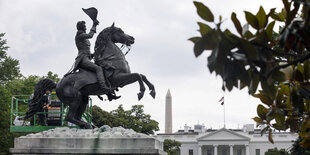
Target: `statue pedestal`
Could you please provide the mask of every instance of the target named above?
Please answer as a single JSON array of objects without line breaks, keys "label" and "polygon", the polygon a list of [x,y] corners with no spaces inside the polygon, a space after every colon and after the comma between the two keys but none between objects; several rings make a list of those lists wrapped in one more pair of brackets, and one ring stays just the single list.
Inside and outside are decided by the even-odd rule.
[{"label": "statue pedestal", "polygon": [[140,133],[136,133],[132,130],[125,129],[120,127],[110,129],[110,131],[100,132],[100,129],[87,130],[79,129],[59,128],[53,129],[39,133],[29,135],[20,137],[15,139],[14,147],[9,150],[13,154],[128,154],[164,155],[167,155],[163,150],[163,144],[154,138]]}]

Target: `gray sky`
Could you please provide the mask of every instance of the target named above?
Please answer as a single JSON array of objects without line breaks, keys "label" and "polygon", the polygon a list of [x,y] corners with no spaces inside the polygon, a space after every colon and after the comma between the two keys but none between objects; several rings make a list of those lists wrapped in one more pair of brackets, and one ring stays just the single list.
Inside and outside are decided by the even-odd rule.
[{"label": "gray sky", "polygon": [[[95,6],[98,10],[98,19],[100,23],[97,29],[97,33],[114,22],[116,26],[122,28],[126,33],[135,37],[136,41],[126,58],[133,72],[143,73],[156,87],[157,95],[155,100],[151,98],[147,91],[143,99],[138,103],[136,94],[139,90],[137,83],[122,88],[118,93],[123,98],[112,102],[102,102],[93,96],[93,105],[99,105],[103,110],[109,111],[117,108],[119,104],[123,104],[125,109],[129,109],[132,105],[142,104],[146,113],[150,114],[152,118],[159,122],[160,132],[164,132],[165,95],[170,87],[173,103],[173,131],[183,128],[184,124],[191,125],[202,123],[208,128],[223,128],[223,108],[218,101],[225,94],[226,128],[241,128],[243,124],[254,123],[251,118],[256,116],[256,107],[261,101],[249,96],[246,89],[241,91],[235,89],[231,92],[225,92],[221,90],[222,83],[221,78],[209,73],[206,59],[210,52],[206,50],[200,58],[195,58],[193,51],[193,44],[186,39],[198,35],[196,22],[201,21],[191,0],[106,0],[95,1],[91,0],[0,0],[0,32],[6,32],[5,38],[10,46],[8,54],[20,61],[20,68],[23,75],[45,75],[49,70],[61,77],[70,69],[77,54],[74,39],[76,31],[75,26],[77,21],[82,20],[86,21],[88,30],[92,24],[90,19],[81,9]],[[235,32],[230,16],[232,11],[236,12],[242,24],[245,23],[243,11],[248,10],[256,14],[260,4],[264,6],[267,13],[272,7],[282,7],[281,1],[255,0],[236,0],[232,1],[226,0],[201,1],[208,6],[214,14],[217,20],[220,14],[225,21],[222,28],[228,28]],[[96,35],[91,41],[94,45]]]}]

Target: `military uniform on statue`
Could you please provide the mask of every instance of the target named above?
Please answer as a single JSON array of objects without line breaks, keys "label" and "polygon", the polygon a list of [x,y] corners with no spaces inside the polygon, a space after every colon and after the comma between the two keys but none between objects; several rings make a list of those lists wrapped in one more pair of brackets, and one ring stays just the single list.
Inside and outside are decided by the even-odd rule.
[{"label": "military uniform on statue", "polygon": [[[111,85],[110,84],[105,78],[104,73],[102,67],[99,66],[92,62],[91,61],[92,57],[93,59],[93,54],[91,54],[90,49],[90,44],[91,46],[89,39],[93,38],[93,37],[96,32],[96,27],[99,23],[100,22],[96,19],[97,17],[97,10],[94,8],[91,8],[87,9],[83,9],[83,10],[86,14],[90,16],[93,21],[93,25],[89,33],[86,33],[86,25],[85,21],[79,21],[76,26],[77,28],[77,32],[75,37],[75,41],[78,51],[78,55],[75,60],[74,68],[65,75],[66,76],[71,73],[73,73],[77,71],[77,70],[81,68],[82,69],[89,70],[96,73],[98,82],[100,85],[103,91],[107,93],[108,100],[111,101],[114,99],[116,99],[120,98],[120,96],[116,96],[114,90],[111,89]],[[101,100],[102,100],[102,97],[98,96]]]}]

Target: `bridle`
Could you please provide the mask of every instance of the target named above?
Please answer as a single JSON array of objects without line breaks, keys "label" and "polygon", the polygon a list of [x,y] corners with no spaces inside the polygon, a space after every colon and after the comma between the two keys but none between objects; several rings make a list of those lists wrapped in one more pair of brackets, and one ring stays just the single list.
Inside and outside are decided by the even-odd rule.
[{"label": "bridle", "polygon": [[131,49],[131,48],[130,44],[129,47],[126,43],[128,42],[126,41],[127,42],[123,43],[120,49],[123,51],[123,50],[126,46],[127,50],[125,53],[125,56],[128,54]]},{"label": "bridle", "polygon": [[[127,45],[127,38],[126,40],[122,45],[120,48],[122,52],[125,47],[127,48],[127,50],[124,55],[126,56],[129,52],[131,49],[131,45]],[[116,32],[111,32],[114,33]]]}]

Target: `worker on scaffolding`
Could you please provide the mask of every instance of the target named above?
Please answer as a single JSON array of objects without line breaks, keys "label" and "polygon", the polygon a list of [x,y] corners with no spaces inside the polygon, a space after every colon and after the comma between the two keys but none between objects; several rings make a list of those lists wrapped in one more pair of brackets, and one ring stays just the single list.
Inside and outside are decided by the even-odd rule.
[{"label": "worker on scaffolding", "polygon": [[[38,118],[38,124],[42,126],[47,126],[47,116],[46,112],[47,112],[49,106],[50,106],[51,101],[50,97],[51,98],[50,94],[51,94],[49,90],[47,90],[45,94],[42,98],[40,102],[39,101],[40,106],[38,106],[36,114],[37,112],[40,114],[37,114]],[[35,119],[33,115],[30,120],[30,125],[33,126],[35,122]],[[33,109],[30,106],[32,106],[31,102],[33,98],[32,98],[28,101],[30,101],[29,104],[29,109]]]},{"label": "worker on scaffolding", "polygon": [[[55,84],[51,85],[53,84],[46,83],[46,81],[45,80],[41,80],[35,87],[33,97],[29,101],[29,108],[27,112],[26,113],[26,117],[25,115],[24,120],[31,118],[31,125],[35,125],[33,124],[35,123],[32,117],[38,112],[40,113],[38,115],[39,119],[39,125],[46,126],[47,126],[47,115],[46,113],[51,102],[51,92],[54,87],[55,89]],[[42,85],[46,85],[46,87],[44,89],[40,87]],[[40,93],[43,92],[45,93]],[[45,95],[40,95],[43,94]]]}]

